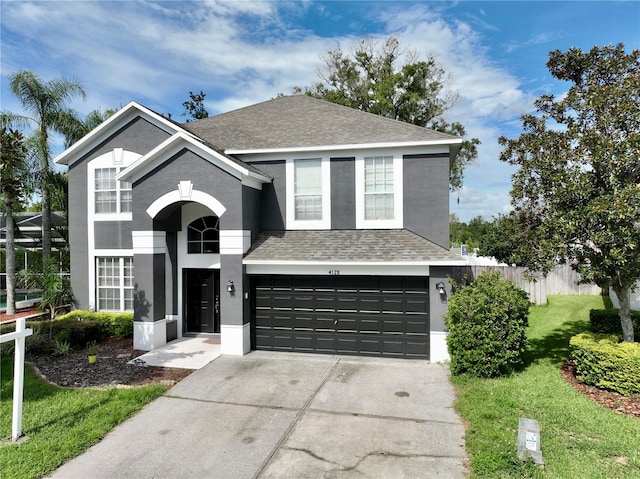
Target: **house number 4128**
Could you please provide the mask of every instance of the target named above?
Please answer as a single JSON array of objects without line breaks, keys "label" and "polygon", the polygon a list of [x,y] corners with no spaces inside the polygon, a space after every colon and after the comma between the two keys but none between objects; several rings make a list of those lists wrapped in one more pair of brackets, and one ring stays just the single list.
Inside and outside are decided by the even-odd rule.
[{"label": "house number 4128", "polygon": [[340,274],[340,270],[329,270],[329,275],[338,275]]}]

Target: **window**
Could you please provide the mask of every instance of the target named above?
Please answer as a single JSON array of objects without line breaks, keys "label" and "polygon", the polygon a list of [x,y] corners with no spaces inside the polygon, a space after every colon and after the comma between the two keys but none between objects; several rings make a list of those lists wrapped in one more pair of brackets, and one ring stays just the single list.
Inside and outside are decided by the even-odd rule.
[{"label": "window", "polygon": [[304,158],[302,159],[286,159],[286,229],[329,229],[331,225],[330,158]]},{"label": "window", "polygon": [[220,253],[219,228],[219,218],[216,216],[208,216],[197,219],[188,225],[187,232],[187,248],[189,254]]},{"label": "window", "polygon": [[403,183],[403,157],[399,154],[388,154],[373,154],[356,157],[355,172],[356,228],[361,229],[396,229],[403,228],[403,202],[404,198]]},{"label": "window", "polygon": [[132,211],[132,191],[130,183],[116,181],[115,177],[119,170],[116,168],[97,168],[94,173],[95,209],[95,214],[116,213],[127,213]]},{"label": "window", "polygon": [[311,160],[297,160],[294,164],[294,196],[295,220],[313,221],[322,219],[322,182],[321,159],[313,159]]},{"label": "window", "polygon": [[389,156],[377,156],[375,157],[365,157],[364,186],[364,220],[394,220],[394,184],[393,157]]},{"label": "window", "polygon": [[132,311],[134,306],[133,267],[133,258],[129,257],[99,257],[97,260],[97,287],[98,299],[97,297],[98,310],[119,311]]}]

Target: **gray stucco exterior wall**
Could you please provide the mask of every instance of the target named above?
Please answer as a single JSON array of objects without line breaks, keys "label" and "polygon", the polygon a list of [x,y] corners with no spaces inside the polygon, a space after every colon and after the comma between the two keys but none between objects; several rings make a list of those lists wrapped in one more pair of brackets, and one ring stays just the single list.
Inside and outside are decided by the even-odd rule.
[{"label": "gray stucco exterior wall", "polygon": [[356,200],[355,195],[355,158],[331,158],[330,162],[331,194],[331,225],[332,229],[355,229],[356,225],[355,212],[356,208],[355,204]]},{"label": "gray stucco exterior wall", "polygon": [[135,274],[134,289],[134,315],[136,321],[155,321],[165,318],[165,254],[138,254],[134,256],[134,270]]},{"label": "gray stucco exterior wall", "polygon": [[[448,278],[452,276],[453,268],[444,266],[440,267],[430,266],[429,288],[430,306],[430,327],[431,331],[446,331],[444,320],[444,316],[447,312],[448,306],[448,300],[451,294],[451,286]],[[446,295],[440,295],[436,289],[436,285],[439,281],[445,283]]]},{"label": "gray stucco exterior wall", "polygon": [[90,299],[88,269],[88,228],[87,177],[87,162],[73,164],[69,169],[68,179],[69,197],[69,241],[72,246],[70,252],[70,263],[71,283],[74,295],[80,308],[87,309],[90,305]]},{"label": "gray stucco exterior wall", "polygon": [[[141,118],[137,118],[116,132],[91,151],[69,167],[69,241],[72,246],[71,253],[71,281],[74,294],[80,308],[87,308],[93,305],[93,292],[89,292],[88,261],[88,209],[94,206],[88,204],[87,177],[87,165],[89,161],[116,148],[122,148],[142,155],[147,153],[168,137],[167,133]],[[120,224],[95,222],[95,248],[123,249],[131,248],[130,222],[124,222]],[[115,228],[121,231],[122,235],[114,235],[114,230],[108,228]],[[110,231],[105,234],[106,229]]]},{"label": "gray stucco exterior wall", "polygon": [[108,138],[96,148],[82,159],[83,163],[87,158],[91,159],[111,151],[115,148],[121,148],[143,155],[147,153],[157,146],[169,137],[169,134],[145,120],[138,117],[126,125]]},{"label": "gray stucco exterior wall", "polygon": [[97,249],[132,249],[132,231],[133,225],[131,221],[96,221],[94,224],[94,247]]},{"label": "gray stucco exterior wall", "polygon": [[247,186],[242,186],[242,202],[243,224],[243,229],[245,230],[249,229],[251,232],[251,241],[253,242],[257,237],[261,230],[261,219],[260,215],[261,211],[261,191]]},{"label": "gray stucco exterior wall", "polygon": [[404,160],[403,176],[404,180],[404,227],[409,230],[445,248],[449,247],[449,198],[448,183],[442,178],[448,178],[449,164],[449,155],[405,155]]},{"label": "gray stucco exterior wall", "polygon": [[222,170],[196,154],[185,149],[133,184],[133,220],[136,230],[153,230],[153,222],[146,210],[154,201],[166,193],[177,190],[180,181],[190,180],[193,185],[193,190],[200,190],[216,198],[227,209],[220,219],[220,229],[242,229],[242,194],[241,183],[239,179]]},{"label": "gray stucco exterior wall", "polygon": [[166,301],[166,310],[167,314],[178,315],[178,262],[177,239],[177,232],[171,231],[166,233],[166,244],[167,250],[165,257],[165,265],[166,279],[165,283]]},{"label": "gray stucco exterior wall", "polygon": [[[221,324],[232,325],[242,325],[250,320],[244,317],[244,313],[245,279],[243,273],[242,255],[221,255],[220,284],[220,288]],[[232,280],[235,290],[233,294],[227,293],[227,282]]]},{"label": "gray stucco exterior wall", "polygon": [[266,174],[274,178],[272,183],[264,184],[262,189],[260,214],[261,216],[261,230],[285,230],[286,206],[286,169],[284,160],[270,162],[261,162],[254,165]]}]

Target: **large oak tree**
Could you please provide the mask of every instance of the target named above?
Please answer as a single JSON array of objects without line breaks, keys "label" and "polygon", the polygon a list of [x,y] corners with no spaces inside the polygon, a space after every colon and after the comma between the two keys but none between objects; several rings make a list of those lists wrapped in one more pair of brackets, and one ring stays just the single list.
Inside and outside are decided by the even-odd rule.
[{"label": "large oak tree", "polygon": [[450,187],[455,190],[462,186],[464,168],[477,157],[477,145],[481,142],[475,138],[468,139],[463,125],[458,122],[449,123],[441,116],[456,103],[457,95],[448,88],[448,75],[432,55],[423,60],[415,53],[405,53],[396,37],[390,37],[382,45],[370,39],[361,40],[353,48],[351,53],[345,53],[339,48],[329,50],[323,57],[323,66],[318,73],[321,80],[306,88],[305,93],[311,96],[360,110],[463,137],[461,148],[451,159],[450,170]]},{"label": "large oak tree", "polygon": [[634,341],[634,333],[630,315],[629,293],[637,286],[640,273],[640,51],[625,52],[624,45],[594,47],[588,53],[574,47],[565,52],[551,51],[547,66],[553,77],[572,84],[564,96],[543,95],[535,103],[537,114],[522,115],[523,133],[516,139],[500,138],[502,160],[518,167],[513,177],[512,197],[513,215],[524,234],[520,236],[523,263],[535,270],[548,272],[555,263],[570,261],[585,281],[611,287],[620,301],[620,316],[624,341]]}]

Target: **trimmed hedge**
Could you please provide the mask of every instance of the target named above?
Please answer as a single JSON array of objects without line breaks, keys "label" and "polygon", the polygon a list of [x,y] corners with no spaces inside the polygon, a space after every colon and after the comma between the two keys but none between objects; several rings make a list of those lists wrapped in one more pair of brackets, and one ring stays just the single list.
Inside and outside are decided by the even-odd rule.
[{"label": "trimmed hedge", "polygon": [[587,384],[600,388],[616,392],[626,396],[640,392],[640,343],[620,342],[619,336],[586,332],[572,337],[570,341],[572,356],[576,365],[577,378]]},{"label": "trimmed hedge", "polygon": [[78,321],[94,321],[100,324],[107,336],[115,336],[121,338],[133,338],[133,333],[134,313],[128,313],[93,312],[82,310],[75,310],[57,318],[57,321],[71,319]]},{"label": "trimmed hedge", "polygon": [[[593,333],[622,335],[622,329],[619,316],[619,309],[607,308],[609,309],[592,309],[589,316],[591,328],[590,328]],[[640,343],[640,311],[631,311],[631,319],[633,324],[635,340]]]},{"label": "trimmed hedge", "polygon": [[445,321],[448,329],[447,344],[451,360],[450,367],[454,375],[467,374],[479,377],[491,377],[507,374],[522,364],[522,357],[527,343],[525,331],[528,321],[529,302],[527,293],[508,280],[502,279],[499,272],[484,272],[468,285],[456,290],[451,296]]}]

